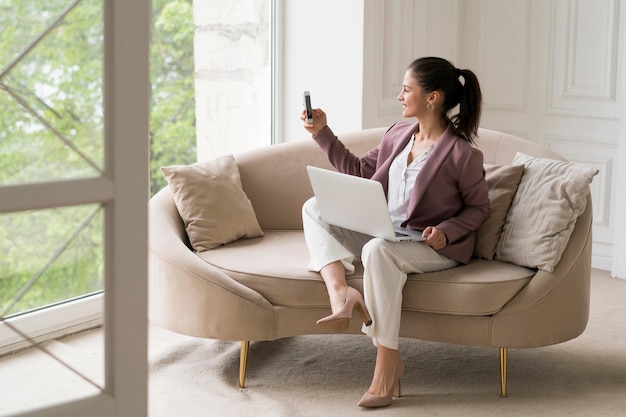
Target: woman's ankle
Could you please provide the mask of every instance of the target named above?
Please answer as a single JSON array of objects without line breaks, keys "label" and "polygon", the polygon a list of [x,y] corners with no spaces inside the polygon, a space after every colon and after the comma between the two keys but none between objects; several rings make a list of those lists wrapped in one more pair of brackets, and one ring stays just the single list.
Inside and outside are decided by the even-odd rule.
[{"label": "woman's ankle", "polygon": [[331,310],[334,312],[339,311],[344,305],[346,301],[347,294],[347,290],[348,286],[347,285],[341,285],[337,284],[330,287],[327,286],[327,289],[331,306]]},{"label": "woman's ankle", "polygon": [[398,350],[392,349],[379,345],[377,351],[376,363],[374,373],[370,387],[369,392],[376,395],[385,395],[393,388],[394,380],[400,360],[399,354]]},{"label": "woman's ankle", "polygon": [[325,284],[328,292],[332,311],[335,312],[342,308],[345,303],[348,285],[346,280],[345,269],[339,260],[325,266],[319,271]]}]

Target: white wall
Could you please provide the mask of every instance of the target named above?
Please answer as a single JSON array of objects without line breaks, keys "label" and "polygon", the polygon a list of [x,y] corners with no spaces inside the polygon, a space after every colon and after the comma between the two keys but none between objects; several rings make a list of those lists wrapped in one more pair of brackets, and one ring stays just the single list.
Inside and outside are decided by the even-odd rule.
[{"label": "white wall", "polygon": [[483,126],[512,133],[530,139],[554,150],[571,161],[597,168],[600,173],[595,177],[591,186],[594,220],[593,267],[610,270],[614,254],[613,241],[616,223],[614,193],[617,180],[620,105],[617,82],[624,71],[618,67],[619,35],[619,0],[557,0],[549,2],[533,0],[515,2],[474,0],[463,3],[466,19],[464,38],[472,40],[468,43],[461,42],[466,58],[477,71],[484,87],[485,99]]},{"label": "white wall", "polygon": [[364,72],[363,93],[363,128],[388,126],[401,118],[401,106],[397,98],[401,90],[404,73],[412,61],[419,57],[433,55],[448,59],[458,66],[462,65],[458,55],[459,47],[459,32],[462,28],[457,0],[426,0],[417,2],[409,0],[382,1],[378,0],[365,0],[364,20],[365,30]]},{"label": "white wall", "polygon": [[[459,67],[471,68],[477,73],[483,90],[484,104],[481,126],[506,132],[532,140],[556,151],[569,160],[600,169],[591,186],[594,214],[593,267],[611,271],[614,257],[623,256],[616,248],[626,246],[623,240],[615,246],[617,215],[626,209],[626,199],[617,172],[625,164],[626,126],[623,102],[626,59],[620,57],[626,35],[626,20],[619,0],[424,0],[364,0],[340,2],[324,1],[311,12],[295,2],[286,2],[285,93],[285,117],[290,116],[293,108],[299,111],[301,89],[312,90],[314,104],[330,111],[329,123],[337,133],[346,130],[389,125],[401,117],[397,97],[405,69],[414,58],[429,55],[441,56],[451,60]],[[298,124],[285,119],[287,139],[300,137]],[[313,46],[308,52],[302,45],[314,25]],[[614,268],[614,274],[626,278],[623,264],[620,273]],[[356,51],[361,35],[362,54]]]},{"label": "white wall", "polygon": [[282,102],[284,107],[282,137],[283,141],[305,139],[311,137],[303,128],[299,118],[302,107],[302,91],[307,90],[311,91],[312,106],[321,108],[327,113],[329,124],[336,133],[360,129],[362,125],[363,41],[363,12],[364,6],[362,0],[318,0],[313,2],[293,1],[284,1],[283,84]]}]

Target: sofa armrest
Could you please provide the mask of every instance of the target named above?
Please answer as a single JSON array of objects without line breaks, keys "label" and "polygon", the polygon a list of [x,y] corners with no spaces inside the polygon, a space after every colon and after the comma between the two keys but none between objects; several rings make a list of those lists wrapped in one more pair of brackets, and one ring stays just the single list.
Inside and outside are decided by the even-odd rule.
[{"label": "sofa armrest", "polygon": [[[173,331],[197,337],[205,337],[226,340],[271,340],[274,335],[266,329],[275,329],[276,315],[271,304],[257,292],[240,284],[198,257],[187,245],[187,240],[183,222],[178,213],[169,187],[165,187],[152,198],[149,204],[149,268],[150,320]],[[233,326],[238,318],[242,318],[242,327]],[[215,314],[216,310],[221,312],[218,318]]]},{"label": "sofa armrest", "polygon": [[495,347],[538,347],[573,339],[583,332],[587,325],[589,313],[591,269],[592,225],[592,207],[591,196],[588,196],[586,210],[578,218],[574,230],[563,255],[552,273],[540,270],[522,290],[493,319],[493,326],[494,342]]}]

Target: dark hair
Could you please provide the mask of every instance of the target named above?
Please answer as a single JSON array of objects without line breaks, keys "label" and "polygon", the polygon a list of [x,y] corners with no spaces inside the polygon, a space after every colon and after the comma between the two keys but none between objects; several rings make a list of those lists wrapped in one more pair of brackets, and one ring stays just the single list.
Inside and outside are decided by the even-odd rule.
[{"label": "dark hair", "polygon": [[[478,129],[480,119],[482,96],[479,83],[475,74],[470,69],[459,69],[445,59],[434,57],[424,57],[413,61],[409,67],[418,84],[424,92],[440,91],[443,96],[442,117],[451,123],[456,133],[472,144]],[[459,112],[448,119],[448,112],[454,108],[459,103]],[[464,83],[459,80],[462,75]]]}]

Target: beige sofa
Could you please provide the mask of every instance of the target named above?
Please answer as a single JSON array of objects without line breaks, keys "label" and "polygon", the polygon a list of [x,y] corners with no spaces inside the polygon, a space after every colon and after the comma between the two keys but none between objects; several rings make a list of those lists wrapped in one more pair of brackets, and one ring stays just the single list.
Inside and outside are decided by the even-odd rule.
[{"label": "beige sofa", "polygon": [[[325,156],[311,139],[270,146],[234,155],[243,188],[251,203],[263,233],[262,237],[243,239],[200,253],[191,250],[184,223],[180,216],[170,187],[163,188],[150,200],[150,270],[149,277],[151,321],[173,331],[195,337],[241,341],[240,386],[244,386],[249,341],[265,341],[294,336],[325,333],[314,322],[330,312],[327,292],[318,274],[307,271],[308,255],[302,232],[301,206],[313,194],[305,170],[306,164],[330,168]],[[467,265],[440,272],[410,275],[404,290],[401,336],[440,342],[499,348],[501,368],[501,395],[506,397],[507,348],[530,348],[555,344],[577,337],[587,326],[589,306],[592,210],[590,196],[586,194],[582,197],[586,204],[584,210],[577,218],[562,255],[552,272],[496,259],[491,260],[475,258]],[[531,142],[503,133],[481,129],[476,145],[483,151],[486,164],[510,165],[518,151],[535,157],[561,159],[558,155]],[[386,129],[379,128],[339,135],[343,142],[358,155],[377,144]],[[357,272],[348,278],[349,284],[362,291],[362,268],[357,264]],[[360,335],[361,324],[356,314],[347,332]]]}]

